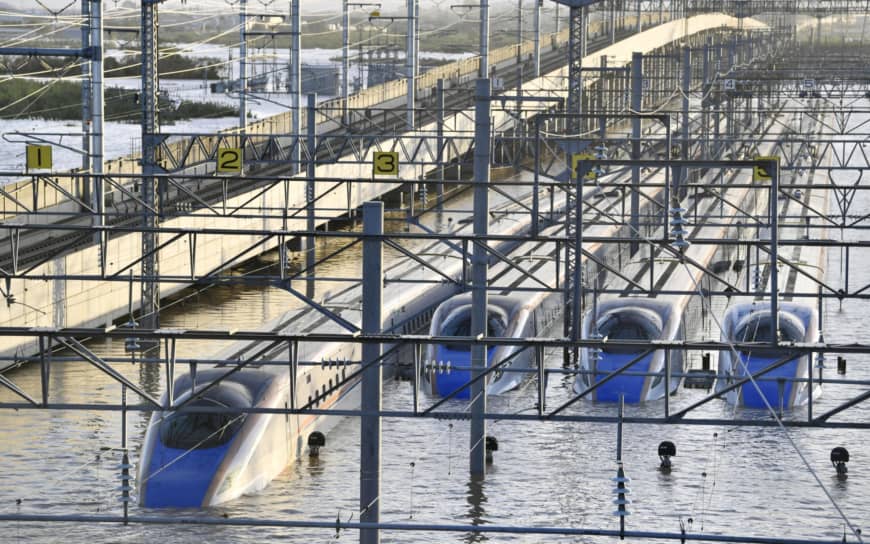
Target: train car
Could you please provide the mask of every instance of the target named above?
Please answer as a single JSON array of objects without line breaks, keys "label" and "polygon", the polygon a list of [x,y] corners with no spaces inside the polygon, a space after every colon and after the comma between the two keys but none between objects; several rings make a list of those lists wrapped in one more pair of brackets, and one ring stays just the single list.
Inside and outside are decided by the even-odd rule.
[{"label": "train car", "polygon": [[[826,253],[822,247],[795,245],[780,247],[779,254],[791,264],[781,265],[777,280],[779,295],[776,327],[773,323],[770,300],[771,285],[770,262],[758,260],[746,270],[756,278],[757,297],[736,297],[724,315],[721,341],[729,344],[757,342],[762,345],[771,343],[775,335],[783,346],[776,350],[726,349],[719,352],[716,391],[722,393],[727,403],[747,408],[785,410],[806,404],[810,395],[821,396],[821,385],[811,384],[813,363],[811,354],[785,360],[788,355],[787,345],[791,343],[815,343],[821,340],[820,321],[815,298],[823,278],[826,265]],[[780,230],[786,235],[811,236],[808,227],[813,220],[813,210],[827,210],[827,190],[811,189],[780,202]],[[822,232],[814,230],[812,236],[823,236]]]},{"label": "train car", "polygon": [[[627,404],[656,400],[676,391],[687,364],[686,355],[676,350],[666,354],[665,350],[650,350],[649,346],[658,341],[686,341],[688,324],[695,326],[709,316],[708,303],[702,297],[702,293],[713,288],[725,288],[739,257],[733,246],[689,245],[681,256],[650,246],[653,255],[642,255],[642,250],[620,270],[621,275],[613,277],[602,287],[605,294],[595,301],[585,315],[581,330],[583,339],[602,339],[615,342],[636,341],[636,346],[605,346],[601,349],[584,348],[580,350],[578,374],[574,384],[575,392],[590,400],[614,402],[622,398]],[[740,210],[759,210],[767,202],[758,192],[744,187],[727,189],[724,196],[727,202],[740,202],[740,206],[721,207],[718,193],[687,198],[683,215],[699,217],[698,223],[684,234],[688,240],[695,238],[710,240],[736,237],[739,227]],[[721,270],[725,276],[710,275],[706,272],[711,269]]]},{"label": "train car", "polygon": [[[704,293],[714,289],[728,289],[727,281],[736,280],[736,270],[742,267],[740,252],[733,246],[708,244],[697,246],[687,245],[680,257],[651,248],[649,255],[636,258],[622,269],[621,277],[614,277],[609,285],[608,293],[586,313],[582,328],[582,338],[627,341],[638,341],[636,346],[605,346],[601,349],[582,349],[573,390],[591,400],[636,403],[660,399],[677,391],[687,366],[687,355],[679,351],[649,350],[658,341],[674,342],[685,340],[710,318],[710,301],[704,299]],[[766,214],[768,195],[764,188],[732,187],[722,183],[718,173],[704,172],[701,179],[708,179],[709,189],[686,195],[678,221],[671,225],[687,239],[737,239],[748,227],[747,218]],[[780,123],[771,121],[767,130],[777,135],[784,131]],[[746,173],[732,172],[730,178],[747,177]],[[684,232],[684,225],[695,222],[695,226]],[[725,276],[710,274],[710,270],[725,272]],[[648,283],[648,287],[640,288],[640,283]]]},{"label": "train car", "polygon": [[[520,340],[541,335],[550,330],[562,312],[563,305],[562,292],[556,288],[563,281],[565,252],[553,242],[527,242],[518,247],[511,255],[516,262],[534,262],[530,273],[523,273],[518,266],[497,261],[488,272],[490,290],[497,293],[488,295],[488,311],[487,336]],[[424,360],[426,365],[421,377],[428,392],[435,396],[452,396],[459,399],[469,399],[470,389],[464,386],[471,378],[470,346],[436,344],[427,346]],[[500,345],[487,348],[487,366],[499,365],[499,369],[487,374],[487,395],[501,394],[518,387],[538,364],[530,350],[517,345]],[[624,208],[631,195],[627,192],[609,192],[599,189],[590,193],[595,204],[586,211],[584,234],[598,238],[627,235],[627,228],[611,219]],[[432,316],[429,331],[430,336],[470,336],[472,308],[470,292],[451,297],[442,303]],[[600,242],[584,243],[584,251],[609,266],[618,267],[622,257]],[[641,215],[656,214],[656,200],[662,194],[661,184],[657,183],[642,189]],[[541,232],[542,237],[564,237],[564,225],[556,225]],[[651,180],[662,182],[664,172],[658,171],[651,174]],[[586,255],[580,255],[580,267],[587,262]]]},{"label": "train car", "polygon": [[[293,460],[304,453],[313,432],[325,433],[340,420],[340,416],[262,413],[256,410],[314,407],[320,409],[351,409],[360,407],[357,371],[360,366],[360,345],[356,343],[326,343],[300,342],[295,366],[290,364],[286,342],[242,342],[229,347],[215,358],[230,361],[217,367],[182,376],[173,382],[175,406],[193,397],[182,412],[169,409],[153,413],[143,442],[137,481],[140,504],[146,507],[209,507],[262,489]],[[417,251],[429,267],[405,258],[385,268],[385,276],[399,281],[387,283],[384,293],[383,320],[386,332],[407,332],[423,322],[440,302],[459,292],[464,265],[455,245],[434,241]],[[314,308],[306,307],[290,311],[264,327],[277,333],[348,332]],[[489,231],[501,235],[518,235],[530,228],[530,215],[524,212],[531,197],[527,192],[494,207]],[[327,297],[321,304],[349,323],[361,324],[361,286],[356,284]],[[456,234],[469,234],[473,226],[461,218],[452,223]],[[509,253],[517,244],[507,241],[494,245],[499,252]],[[556,198],[555,206],[563,206],[564,199]],[[444,276],[455,279],[452,283],[442,281]],[[161,402],[168,407],[166,394]]]}]

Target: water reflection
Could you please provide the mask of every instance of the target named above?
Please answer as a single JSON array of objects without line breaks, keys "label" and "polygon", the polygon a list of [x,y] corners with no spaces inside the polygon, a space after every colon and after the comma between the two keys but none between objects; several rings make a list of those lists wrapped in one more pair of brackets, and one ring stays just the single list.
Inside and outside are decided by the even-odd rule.
[{"label": "water reflection", "polygon": [[[471,524],[477,526],[486,523],[484,517],[486,513],[484,506],[487,501],[487,497],[484,492],[485,480],[484,476],[472,476],[467,485],[467,489],[466,498],[469,506],[468,511],[469,520]],[[466,534],[463,539],[464,542],[469,543],[488,541],[488,537],[483,533],[474,531]]]}]

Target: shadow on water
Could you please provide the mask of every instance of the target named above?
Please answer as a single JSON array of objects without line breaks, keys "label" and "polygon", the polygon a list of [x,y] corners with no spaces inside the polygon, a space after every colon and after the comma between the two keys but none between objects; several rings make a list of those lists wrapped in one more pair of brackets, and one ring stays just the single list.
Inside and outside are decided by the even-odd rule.
[{"label": "shadow on water", "polygon": [[[469,506],[468,513],[471,524],[476,526],[486,523],[484,519],[485,511],[484,505],[487,503],[487,497],[484,492],[485,482],[485,478],[481,476],[472,476],[467,485],[468,489],[466,497]],[[485,534],[474,531],[466,534],[462,541],[469,543],[483,542],[489,540]]]}]

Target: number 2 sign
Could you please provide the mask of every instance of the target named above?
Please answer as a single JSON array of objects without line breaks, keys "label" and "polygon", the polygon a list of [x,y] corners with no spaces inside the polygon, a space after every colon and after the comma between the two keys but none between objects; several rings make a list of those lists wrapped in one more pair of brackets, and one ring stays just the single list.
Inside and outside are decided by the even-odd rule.
[{"label": "number 2 sign", "polygon": [[223,173],[232,172],[241,173],[243,161],[241,149],[237,148],[220,148],[217,153],[217,173]]}]

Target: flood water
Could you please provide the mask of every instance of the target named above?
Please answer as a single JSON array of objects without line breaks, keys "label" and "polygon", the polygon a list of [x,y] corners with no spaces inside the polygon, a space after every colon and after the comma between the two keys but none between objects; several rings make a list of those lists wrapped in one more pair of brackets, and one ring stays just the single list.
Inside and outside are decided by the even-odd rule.
[{"label": "flood water", "polygon": [[[856,527],[870,526],[870,449],[867,431],[690,425],[624,425],[623,462],[631,483],[628,530],[694,533],[840,541],[845,525],[831,502],[832,498]],[[468,423],[463,421],[387,418],[383,422],[381,518],[383,522],[618,529],[611,478],[616,475],[617,427],[613,423],[496,421],[488,423],[488,433],[499,439],[499,449],[484,481],[472,481],[468,475]],[[1,410],[0,415],[0,514],[121,514],[118,469],[121,459],[121,416],[118,412],[90,410]],[[263,491],[212,509],[172,511],[147,510],[131,504],[130,515],[208,518],[222,520],[249,518],[272,520],[359,520],[359,420],[345,417],[331,433],[319,459],[303,458],[291,465]],[[329,529],[172,525],[1,522],[2,542],[259,542],[270,541],[311,542],[358,541],[357,532]],[[281,289],[217,286],[185,296],[163,308],[163,327],[253,329],[300,303]],[[85,363],[54,364],[50,401],[68,403],[118,403],[121,386]],[[382,542],[581,542],[605,540],[594,537],[382,531]],[[866,303],[827,303],[824,330],[828,342],[865,342]],[[506,413],[535,413],[536,393],[534,382],[515,392],[488,399],[489,409]],[[154,395],[162,391],[164,376],[157,368],[126,363],[114,366]],[[818,414],[864,391],[865,387],[828,384],[814,409]],[[412,402],[412,383],[393,381],[385,386],[385,410],[409,410]],[[718,399],[697,410],[689,418],[771,417],[764,413],[736,410]],[[148,413],[130,412],[128,445],[135,464],[148,419]],[[572,398],[572,379],[552,375],[547,388],[548,409]],[[852,454],[848,480],[837,480],[828,456],[834,446],[846,446]],[[14,371],[9,377],[35,397],[39,390],[39,372],[35,365]],[[870,259],[853,253],[849,273],[851,286],[870,283]],[[660,473],[657,446],[662,439],[674,441],[678,452],[671,474]],[[220,349],[220,344],[180,341],[178,357],[203,357]],[[614,417],[615,405],[578,402],[565,413]],[[682,389],[670,400],[673,411],[704,397],[707,391]],[[870,380],[866,357],[849,356],[848,378]],[[89,346],[103,357],[123,356],[123,342],[91,342]],[[662,402],[626,407],[626,416],[661,416]],[[831,421],[869,421],[870,409],[865,403]],[[828,282],[841,285],[840,255],[829,251]],[[359,268],[347,270],[352,254],[324,274],[354,277]],[[547,353],[547,367],[556,369],[562,366],[562,351]],[[854,210],[868,209],[870,196],[858,192]],[[444,410],[467,411],[467,403],[453,401]],[[806,418],[805,408],[785,414],[786,419]],[[270,264],[268,256],[247,265],[247,270]],[[0,389],[0,400],[13,403],[15,396]],[[814,471],[831,496],[830,500],[810,471]],[[829,358],[826,377],[836,377]],[[321,292],[336,288],[337,284],[320,286]],[[434,225],[439,219],[429,215],[426,220]]]}]

